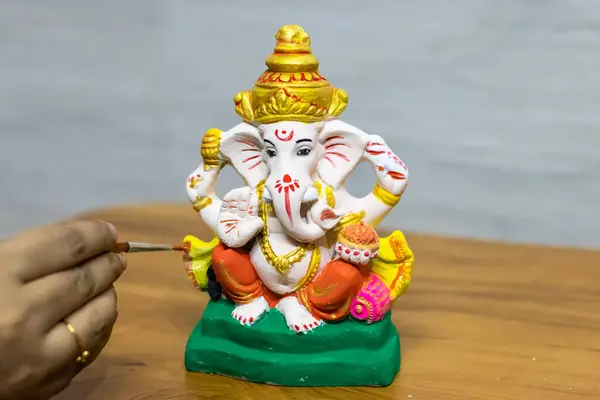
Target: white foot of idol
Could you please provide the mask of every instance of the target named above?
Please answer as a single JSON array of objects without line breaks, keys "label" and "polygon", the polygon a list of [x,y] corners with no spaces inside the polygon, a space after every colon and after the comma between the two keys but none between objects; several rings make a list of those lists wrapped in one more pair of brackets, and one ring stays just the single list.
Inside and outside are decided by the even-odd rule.
[{"label": "white foot of idol", "polygon": [[232,317],[239,321],[243,325],[251,326],[266,312],[269,310],[269,306],[266,300],[262,296],[258,298],[247,304],[239,305],[234,309],[232,313]]},{"label": "white foot of idol", "polygon": [[299,333],[306,333],[314,329],[323,324],[323,322],[313,317],[310,313],[304,306],[300,304],[296,297],[290,296],[283,299],[278,303],[277,308],[283,315],[289,328],[293,331]]}]

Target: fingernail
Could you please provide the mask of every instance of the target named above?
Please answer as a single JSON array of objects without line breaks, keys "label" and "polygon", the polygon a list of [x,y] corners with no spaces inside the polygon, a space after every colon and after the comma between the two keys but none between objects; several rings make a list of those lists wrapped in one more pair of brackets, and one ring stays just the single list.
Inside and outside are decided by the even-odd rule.
[{"label": "fingernail", "polygon": [[109,228],[113,234],[115,238],[117,237],[118,233],[117,229],[114,225],[110,223],[105,221],[100,221],[106,224]]}]

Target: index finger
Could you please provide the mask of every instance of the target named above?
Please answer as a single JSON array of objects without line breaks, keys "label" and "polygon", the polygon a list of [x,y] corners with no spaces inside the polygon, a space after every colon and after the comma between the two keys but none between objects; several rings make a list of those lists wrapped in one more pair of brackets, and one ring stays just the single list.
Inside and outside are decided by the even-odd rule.
[{"label": "index finger", "polygon": [[27,282],[54,273],[74,267],[81,263],[95,257],[112,249],[116,243],[117,236],[115,227],[103,221],[76,220],[46,226],[21,233],[1,246],[10,254],[11,267],[22,281]]}]

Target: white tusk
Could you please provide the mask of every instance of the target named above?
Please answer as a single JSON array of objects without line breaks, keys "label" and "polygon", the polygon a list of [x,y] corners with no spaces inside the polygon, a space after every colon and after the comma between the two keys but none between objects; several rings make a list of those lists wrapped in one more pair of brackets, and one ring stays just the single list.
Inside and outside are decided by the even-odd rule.
[{"label": "white tusk", "polygon": [[318,193],[315,187],[313,186],[312,186],[308,188],[305,193],[302,201],[305,202],[310,202],[318,200]]}]

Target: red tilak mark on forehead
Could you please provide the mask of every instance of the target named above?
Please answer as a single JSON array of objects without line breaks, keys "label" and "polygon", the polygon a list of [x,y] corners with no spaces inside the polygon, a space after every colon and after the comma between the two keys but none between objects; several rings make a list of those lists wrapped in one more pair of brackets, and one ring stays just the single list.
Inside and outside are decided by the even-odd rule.
[{"label": "red tilak mark on forehead", "polygon": [[279,129],[276,129],[274,133],[277,139],[281,141],[287,142],[292,140],[294,136],[294,132],[292,129],[291,131],[283,130],[279,131]]}]

